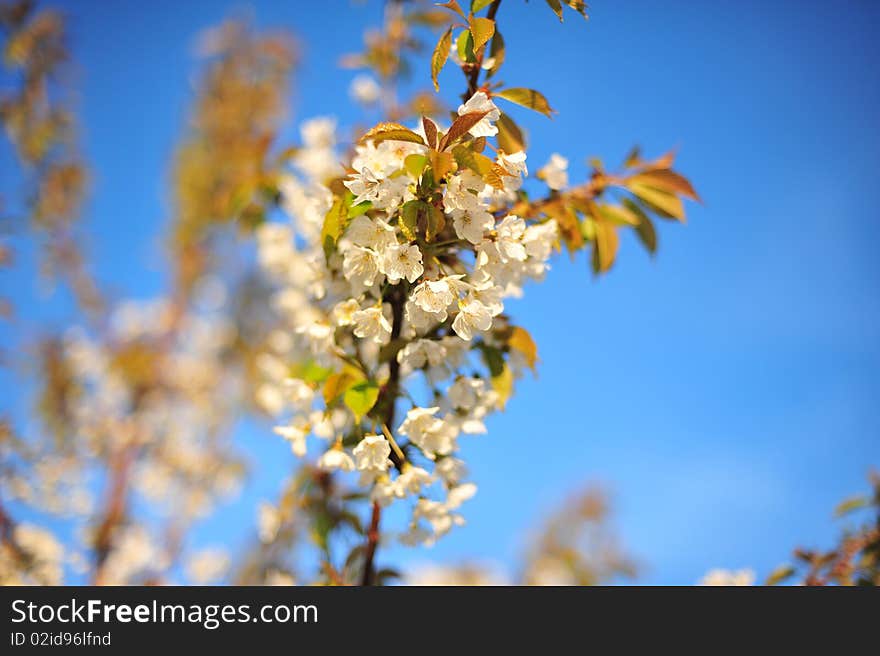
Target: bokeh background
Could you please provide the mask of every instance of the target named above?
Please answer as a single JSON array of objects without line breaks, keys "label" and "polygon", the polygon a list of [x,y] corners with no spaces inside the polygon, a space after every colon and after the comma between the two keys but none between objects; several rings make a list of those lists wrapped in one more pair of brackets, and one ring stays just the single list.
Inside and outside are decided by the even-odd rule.
[{"label": "bokeh background", "polygon": [[[571,12],[562,26],[541,3],[512,0],[501,8],[509,57],[502,77],[511,84],[535,84],[560,113],[551,121],[524,111],[517,114],[530,136],[529,162],[536,170],[554,150],[570,158],[572,181],[584,176],[588,155],[620,162],[633,142],[654,156],[673,144],[679,148],[678,168],[690,177],[706,202],[690,209],[688,225],[662,224],[659,254],[651,260],[628,235],[614,271],[595,281],[584,258],[557,257],[547,280],[509,308],[539,344],[539,378],[523,380],[506,411],[490,418],[488,435],[461,441],[480,493],[465,508],[468,523],[428,550],[382,549],[381,562],[408,565],[476,560],[513,568],[530,528],[573,489],[594,480],[610,491],[620,539],[643,565],[640,583],[693,583],[711,567],[750,567],[765,575],[799,544],[828,545],[838,530],[830,515],[839,499],[864,489],[869,466],[880,464],[880,263],[880,184],[880,68],[880,4],[869,0],[834,3],[735,1],[702,2],[598,1],[591,3],[591,20],[585,25]],[[149,298],[166,290],[161,237],[168,211],[168,167],[192,98],[193,44],[199,31],[232,15],[248,16],[256,26],[289,28],[298,36],[302,57],[293,92],[289,140],[301,119],[333,114],[343,129],[366,120],[347,95],[353,72],[338,68],[339,54],[358,49],[364,25],[381,22],[381,3],[192,1],[186,2],[50,2],[66,12],[76,57],[83,146],[95,173],[85,221],[97,277],[128,296]],[[224,544],[234,551],[252,539],[255,503],[274,497],[294,458],[266,424],[250,419],[240,425],[239,440],[255,467],[242,495],[196,529],[196,544]],[[73,306],[47,292],[22,266],[3,278],[4,294],[38,323],[63,326]],[[29,391],[3,370],[0,391],[16,422],[28,426]],[[5,142],[0,148],[0,178],[14,179],[13,157]],[[440,77],[451,103],[457,80],[451,67]]]}]

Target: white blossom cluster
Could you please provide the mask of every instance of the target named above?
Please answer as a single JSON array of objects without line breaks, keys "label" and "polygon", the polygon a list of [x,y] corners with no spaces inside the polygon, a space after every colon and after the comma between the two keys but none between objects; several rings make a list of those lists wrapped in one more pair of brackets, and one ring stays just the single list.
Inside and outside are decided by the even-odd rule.
[{"label": "white blossom cluster", "polygon": [[[235,338],[235,328],[213,305],[223,300],[224,292],[218,281],[204,283],[193,310],[178,312],[167,299],[120,303],[99,336],[79,328],[69,329],[61,343],[56,364],[60,402],[50,412],[60,414],[66,436],[61,443],[51,442],[25,473],[12,471],[6,486],[11,497],[42,510],[79,519],[75,533],[84,550],[92,544],[105,509],[93,501],[94,488],[105,485],[94,473],[104,466],[109,480],[115,467],[126,471],[125,495],[132,491],[159,512],[149,517],[158,522],[173,514],[178,525],[206,516],[217,501],[238,491],[244,470],[221,428],[228,422],[236,377],[226,375],[227,353]],[[128,518],[112,532],[110,552],[102,566],[102,582],[128,584],[163,575],[171,557],[153,540],[151,527]],[[43,534],[19,524],[12,538],[19,548],[35,554],[25,570],[40,581],[60,582],[65,564],[85,574],[87,563],[62,562],[50,533]],[[190,570],[205,581],[218,569],[215,561],[213,572],[205,563]]]},{"label": "white blossom cluster", "polygon": [[[272,302],[285,325],[270,336],[269,347],[258,362],[265,381],[255,393],[262,408],[286,420],[275,428],[298,456],[305,456],[310,436],[322,445],[318,465],[327,471],[356,472],[381,507],[406,498],[413,506],[408,528],[398,537],[407,544],[429,543],[464,521],[457,510],[477,489],[465,480],[466,467],[457,455],[459,436],[486,432],[484,418],[500,404],[486,374],[472,374],[479,366],[478,345],[499,345],[493,328],[502,326],[505,298],[521,295],[524,282],[542,278],[558,239],[556,222],[530,223],[507,212],[527,173],[525,153],[496,153],[504,184],[494,188],[468,169],[461,168],[438,185],[447,230],[431,242],[402,229],[401,207],[418,197],[417,179],[404,164],[410,155],[428,155],[427,146],[403,141],[367,141],[354,146],[342,185],[352,193],[351,207],[367,208],[351,219],[328,256],[320,232],[334,201],[331,170],[342,158],[325,144],[335,144],[333,121],[318,118],[303,125],[304,146],[293,161],[296,172],[282,182],[283,205],[293,223],[267,222],[258,229],[258,262],[278,285]],[[352,370],[384,389],[395,368],[400,377],[397,410],[406,416],[386,430],[370,417],[356,417],[349,407],[325,396],[321,384],[305,375],[292,374],[292,363],[305,361],[334,372]],[[499,110],[482,91],[458,109],[459,113],[487,112],[469,131],[475,138],[495,135]],[[523,364],[511,353],[509,365],[517,370]]]}]

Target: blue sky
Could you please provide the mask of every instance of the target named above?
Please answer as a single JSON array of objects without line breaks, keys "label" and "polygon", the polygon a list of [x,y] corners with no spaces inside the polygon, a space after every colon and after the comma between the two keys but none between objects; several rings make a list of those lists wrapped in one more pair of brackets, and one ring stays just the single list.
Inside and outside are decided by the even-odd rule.
[{"label": "blue sky", "polygon": [[[588,155],[618,163],[635,142],[652,155],[676,145],[680,169],[690,176],[706,202],[690,208],[689,225],[661,224],[659,253],[652,261],[630,237],[624,240],[618,266],[602,280],[592,280],[585,258],[558,257],[546,283],[534,286],[509,309],[538,341],[541,362],[538,380],[524,380],[506,412],[491,419],[489,435],[464,440],[464,451],[481,492],[465,507],[468,523],[428,552],[385,551],[383,562],[482,560],[513,565],[529,527],[571,490],[595,480],[614,494],[615,520],[624,542],[645,565],[642,583],[691,583],[712,567],[755,567],[762,575],[784,560],[795,545],[827,545],[838,530],[830,515],[840,498],[864,489],[868,468],[880,465],[880,297],[878,155],[880,6],[872,2],[705,2],[595,1],[588,24],[569,13],[561,26],[542,2],[505,1],[498,16],[509,51],[502,78],[513,86],[533,86],[545,93],[559,113],[552,121],[526,111],[514,113],[530,134],[529,162],[535,169],[555,150],[571,158],[573,181],[583,176]],[[298,34],[304,57],[293,91],[294,120],[332,113],[347,127],[363,118],[346,100],[352,72],[337,69],[338,55],[358,48],[363,27],[381,20],[379,3],[71,2],[52,3],[69,13],[79,73],[85,149],[97,172],[87,214],[92,254],[101,278],[126,295],[151,296],[163,290],[161,233],[167,216],[167,166],[190,99],[194,37],[199,30],[249,6],[258,26],[286,27]],[[231,534],[228,526],[252,521],[254,500],[272,497],[289,462],[285,447],[264,428],[249,426],[242,438],[261,465],[241,500],[199,530],[197,541],[242,544],[241,530]],[[28,311],[51,321],[65,321],[64,306],[42,296],[30,275],[4,276],[3,289]],[[440,81],[449,102],[457,100],[459,78],[446,71]],[[21,414],[26,402],[4,377],[0,390]],[[8,150],[0,149],[0,173],[10,171]],[[427,63],[416,71],[427,79]]]}]

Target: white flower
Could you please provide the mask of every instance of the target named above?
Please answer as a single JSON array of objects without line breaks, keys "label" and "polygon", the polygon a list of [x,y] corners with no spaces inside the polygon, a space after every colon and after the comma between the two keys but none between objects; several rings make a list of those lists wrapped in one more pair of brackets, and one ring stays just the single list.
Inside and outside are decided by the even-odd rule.
[{"label": "white flower", "polygon": [[522,243],[526,228],[525,223],[521,218],[514,215],[507,215],[496,228],[496,245],[504,261],[511,260],[524,261],[527,257],[525,248]]},{"label": "white flower", "polygon": [[479,207],[474,209],[452,210],[453,224],[457,236],[474,244],[478,244],[482,241],[485,231],[490,230],[494,225],[494,217],[484,209]]},{"label": "white flower", "polygon": [[383,256],[383,268],[388,281],[395,284],[404,278],[413,283],[425,271],[422,262],[422,254],[417,245],[397,244],[386,249]]},{"label": "white flower", "polygon": [[488,309],[479,301],[475,299],[469,299],[459,304],[459,311],[453,323],[452,328],[458,336],[467,341],[471,340],[476,332],[488,330],[492,324],[492,316]]},{"label": "white flower", "polygon": [[387,343],[390,338],[392,327],[388,320],[384,315],[382,306],[374,306],[369,308],[355,312],[352,316],[355,325],[354,334],[358,337],[369,339],[381,344]]},{"label": "white flower", "polygon": [[464,519],[459,515],[451,512],[451,508],[447,504],[429,499],[421,498],[416,504],[413,514],[413,521],[417,522],[422,519],[426,520],[431,526],[436,538],[445,534],[451,529],[453,525],[464,525]]},{"label": "white flower", "polygon": [[706,574],[700,581],[700,585],[707,586],[753,586],[755,579],[755,573],[749,569],[744,569],[736,571],[732,571],[720,569],[713,569]]},{"label": "white flower", "polygon": [[498,128],[492,124],[500,118],[500,112],[494,104],[483,91],[478,91],[463,105],[458,108],[458,112],[459,116],[469,113],[480,112],[488,112],[485,117],[472,127],[470,128],[469,133],[475,137],[489,137],[498,134]]},{"label": "white flower", "polygon": [[216,548],[209,548],[200,551],[190,557],[186,565],[187,576],[198,585],[207,585],[223,577],[229,568],[230,564],[229,556],[224,550]]},{"label": "white flower", "polygon": [[369,200],[375,208],[388,209],[397,207],[405,195],[409,182],[406,176],[379,178],[368,168],[363,168],[359,174],[354,174],[342,183],[356,196],[352,204],[358,204]]},{"label": "white flower", "polygon": [[386,476],[375,482],[370,494],[370,499],[382,507],[388,506],[395,498],[402,497],[402,494],[398,494],[399,488],[397,481],[392,482]]},{"label": "white flower", "polygon": [[455,442],[458,432],[456,427],[451,423],[434,416],[438,411],[439,407],[426,408],[414,407],[407,413],[407,417],[398,430],[400,434],[408,436],[411,442],[420,447],[427,457],[432,459],[437,455],[447,455],[455,449]]},{"label": "white flower", "polygon": [[[371,141],[355,146],[356,154],[351,163],[352,168],[359,171],[366,167],[378,178],[387,178],[403,168],[405,158],[411,154],[420,154],[425,152],[425,147],[416,143],[386,140],[377,145]],[[406,177],[402,176],[402,180],[406,181]]]},{"label": "white flower", "polygon": [[332,147],[335,143],[336,119],[328,117],[317,117],[303,122],[300,128],[301,137],[306,147],[311,148],[327,148]]},{"label": "white flower", "polygon": [[332,471],[336,470],[345,471],[353,471],[355,467],[354,461],[343,449],[334,447],[325,452],[318,461],[317,466],[324,471]]},{"label": "white flower", "polygon": [[378,253],[391,246],[397,244],[396,230],[381,219],[371,219],[363,214],[353,219],[346,229],[345,237],[356,245],[371,249]]},{"label": "white flower", "polygon": [[264,543],[269,543],[275,540],[281,525],[281,517],[277,508],[268,502],[262,500],[258,506],[257,515],[257,523],[259,538]]},{"label": "white flower", "polygon": [[397,361],[405,368],[411,370],[420,369],[427,364],[433,367],[440,366],[444,361],[447,351],[447,349],[438,341],[426,339],[418,339],[408,343],[401,349],[397,352]]},{"label": "white flower", "polygon": [[365,201],[372,201],[377,200],[382,189],[382,180],[378,178],[367,168],[362,168],[359,174],[352,174],[351,178],[342,182],[355,196],[352,204],[358,204]]},{"label": "white flower", "polygon": [[528,175],[528,171],[526,163],[527,156],[524,150],[510,154],[500,153],[498,157],[499,164],[521,182],[521,177]]},{"label": "white flower", "polygon": [[310,431],[308,423],[303,418],[295,418],[289,425],[283,426],[277,426],[273,429],[275,433],[281,436],[290,443],[292,452],[299,457],[304,457],[307,451],[306,442],[306,438]]},{"label": "white flower", "polygon": [[343,276],[352,284],[362,288],[371,288],[375,283],[377,278],[380,274],[379,258],[377,253],[370,249],[357,246],[351,246],[345,252],[343,262]]},{"label": "white flower", "polygon": [[447,395],[449,401],[454,408],[465,410],[471,410],[478,404],[485,390],[485,381],[478,378],[460,377],[456,381],[448,390]]},{"label": "white flower", "polygon": [[331,312],[335,325],[340,326],[347,326],[354,323],[353,314],[361,309],[357,300],[353,299],[347,299],[336,304]]},{"label": "white flower", "polygon": [[544,262],[549,258],[558,239],[558,226],[555,220],[552,219],[544,223],[532,225],[526,228],[522,240],[524,246],[528,257]]},{"label": "white flower", "polygon": [[477,491],[477,486],[473,483],[465,483],[450,489],[447,496],[446,505],[448,508],[453,509],[460,507],[463,502],[473,497]]},{"label": "white flower", "polygon": [[448,177],[444,197],[444,207],[445,211],[476,209],[480,207],[479,193],[486,187],[485,182],[478,175],[467,169],[457,174]]},{"label": "white flower", "polygon": [[295,411],[306,411],[310,409],[312,405],[314,397],[314,391],[305,381],[294,378],[286,378],[283,384],[289,400],[292,406]]},{"label": "white flower", "polygon": [[315,321],[306,324],[298,328],[296,332],[305,337],[313,354],[317,355],[325,353],[332,348],[334,328],[332,325],[322,322]]},{"label": "white flower", "polygon": [[436,473],[441,477],[448,487],[455,487],[467,474],[467,470],[465,464],[462,460],[449,456],[440,459],[436,464],[435,469]]},{"label": "white flower", "polygon": [[558,190],[562,189],[568,185],[568,173],[567,175],[568,160],[564,157],[554,152],[550,157],[548,163],[538,171],[538,176],[544,180],[551,189]]},{"label": "white flower", "polygon": [[353,450],[357,470],[373,474],[386,472],[391,462],[389,458],[391,451],[391,447],[388,441],[383,435],[372,434],[365,436]]},{"label": "white flower", "polygon": [[402,498],[408,495],[418,495],[421,491],[423,487],[428,485],[432,482],[433,478],[425,469],[408,464],[404,465],[403,470],[395,482],[396,486],[395,492],[398,497]]},{"label": "white flower", "polygon": [[362,74],[355,77],[352,81],[350,87],[350,95],[356,101],[363,104],[371,104],[375,102],[379,99],[381,93],[381,89],[376,81],[369,75]]},{"label": "white flower", "polygon": [[442,321],[446,319],[446,310],[451,303],[456,299],[447,279],[442,279],[434,281],[426,280],[413,289],[411,299],[415,305],[424,311],[429,313],[443,315],[439,320]]}]

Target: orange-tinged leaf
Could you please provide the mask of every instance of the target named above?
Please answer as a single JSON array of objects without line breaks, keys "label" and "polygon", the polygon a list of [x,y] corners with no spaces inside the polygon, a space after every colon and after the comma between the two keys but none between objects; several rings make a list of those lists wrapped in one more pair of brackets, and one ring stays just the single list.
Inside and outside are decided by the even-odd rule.
[{"label": "orange-tinged leaf", "polygon": [[458,14],[462,18],[466,20],[466,16],[460,6],[456,0],[450,0],[442,4],[437,5],[446,8]]},{"label": "orange-tinged leaf", "polygon": [[439,150],[444,150],[458,138],[468,133],[468,131],[483,119],[488,114],[488,110],[483,112],[471,112],[458,116],[440,142]]},{"label": "orange-tinged leaf", "polygon": [[451,47],[452,35],[452,27],[450,26],[441,36],[432,55],[431,62],[431,75],[435,91],[439,92],[439,87],[438,76],[447,61]]},{"label": "orange-tinged leaf", "polygon": [[541,113],[549,117],[555,112],[550,106],[546,98],[539,92],[535,90],[526,88],[510,88],[494,93],[494,95]]},{"label": "orange-tinged leaf", "polygon": [[529,332],[523,328],[516,326],[512,328],[511,335],[507,342],[510,347],[519,352],[524,356],[529,367],[534,371],[537,363],[537,347]]},{"label": "orange-tinged leaf", "polygon": [[598,220],[603,220],[619,226],[636,226],[640,223],[638,216],[631,212],[628,208],[620,206],[607,204],[599,205],[594,204],[595,210],[593,213]]},{"label": "orange-tinged leaf", "polygon": [[513,392],[514,377],[512,372],[505,362],[501,372],[491,377],[491,385],[497,396],[497,401],[498,405],[501,410],[505,409],[506,404]]},{"label": "orange-tinged leaf", "polygon": [[472,0],[471,5],[471,12],[475,14],[491,4],[494,0]]},{"label": "orange-tinged leaf", "polygon": [[627,187],[650,208],[661,216],[676,219],[682,222],[685,222],[685,212],[681,199],[673,194],[642,184],[635,182],[627,182]]},{"label": "orange-tinged leaf", "polygon": [[499,119],[496,124],[498,131],[497,139],[499,147],[508,154],[524,151],[526,147],[525,140],[522,131],[510,117],[502,112]]},{"label": "orange-tinged leaf", "polygon": [[509,175],[508,171],[486,156],[475,152],[463,144],[453,149],[453,153],[459,168],[467,168],[482,177],[485,182],[497,189],[503,189],[503,176]]},{"label": "orange-tinged leaf", "polygon": [[326,405],[329,406],[344,393],[348,386],[352,384],[355,380],[349,373],[343,372],[330,375],[326,380],[323,387],[323,397]]},{"label": "orange-tinged leaf", "polygon": [[601,222],[596,222],[594,226],[595,232],[592,255],[593,270],[597,273],[602,273],[608,271],[614,264],[619,246],[619,237],[616,229],[612,224]]},{"label": "orange-tinged leaf", "polygon": [[418,134],[405,126],[392,122],[384,122],[376,125],[361,137],[360,141],[362,142],[370,140],[377,143],[388,140],[401,141],[416,143],[421,145],[425,145],[424,139]]},{"label": "orange-tinged leaf", "polygon": [[429,154],[429,160],[434,176],[434,180],[438,182],[442,180],[452,171],[454,164],[454,159],[452,153],[445,151],[440,151],[432,150]]},{"label": "orange-tinged leaf", "polygon": [[436,124],[429,118],[423,116],[422,120],[423,128],[427,138],[428,145],[432,148],[437,148],[437,141],[438,129]]},{"label": "orange-tinged leaf", "polygon": [[563,16],[561,0],[546,0],[547,3],[560,20],[560,22],[563,22]]},{"label": "orange-tinged leaf", "polygon": [[656,169],[639,173],[631,177],[630,181],[681,195],[696,201],[700,201],[699,196],[689,181],[683,176],[676,172],[669,169]]},{"label": "orange-tinged leaf", "polygon": [[495,32],[495,23],[492,19],[481,17],[473,17],[470,22],[470,29],[474,43],[474,48],[475,52],[479,52],[493,36]]}]

